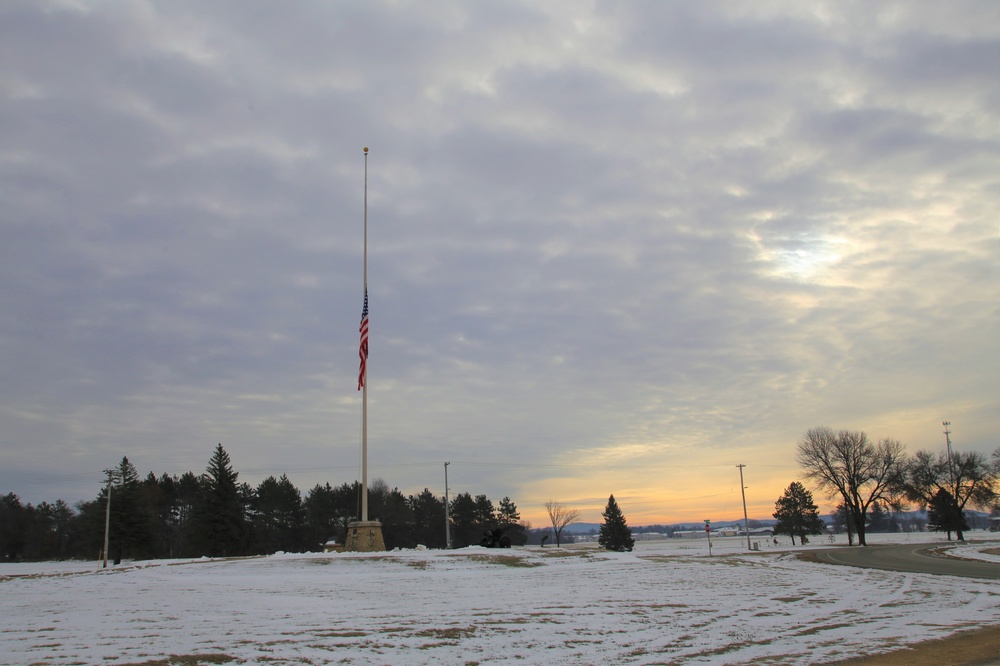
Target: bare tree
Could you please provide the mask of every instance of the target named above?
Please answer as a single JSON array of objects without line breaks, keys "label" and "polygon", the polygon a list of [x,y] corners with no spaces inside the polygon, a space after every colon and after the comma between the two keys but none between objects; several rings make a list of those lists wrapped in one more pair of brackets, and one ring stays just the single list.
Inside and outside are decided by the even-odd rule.
[{"label": "bare tree", "polygon": [[[975,452],[956,452],[949,457],[943,453],[936,455],[927,451],[919,451],[907,462],[901,488],[908,499],[923,508],[931,504],[943,489],[954,504],[953,511],[959,515],[963,513],[967,504],[988,509],[998,501],[997,488],[1000,484],[1000,465],[990,462],[983,453]],[[964,541],[961,521],[955,522],[957,540]]]},{"label": "bare tree", "polygon": [[871,443],[864,432],[842,430],[837,433],[827,427],[817,427],[808,431],[798,446],[797,459],[805,471],[806,478],[813,481],[832,498],[841,497],[857,531],[859,546],[865,546],[865,518],[869,507],[876,501],[885,501],[892,505],[899,504],[893,494],[898,487],[904,455],[903,445],[897,440],[885,438],[875,444]]},{"label": "bare tree", "polygon": [[561,535],[566,526],[577,520],[579,516],[578,510],[569,508],[563,504],[552,500],[549,500],[544,504],[550,518],[556,538],[556,543],[557,547],[561,545]]}]

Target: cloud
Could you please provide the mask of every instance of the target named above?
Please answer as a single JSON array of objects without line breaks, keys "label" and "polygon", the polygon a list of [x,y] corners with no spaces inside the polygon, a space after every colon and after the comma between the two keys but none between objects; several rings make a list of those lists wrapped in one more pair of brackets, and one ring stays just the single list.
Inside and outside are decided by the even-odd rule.
[{"label": "cloud", "polygon": [[[361,400],[354,387],[362,290],[363,146],[368,146],[369,285],[372,303],[370,460],[374,473],[407,492],[440,488],[444,460],[463,489],[512,498],[532,517],[545,499],[581,499],[593,520],[610,492],[630,498],[633,511],[667,520],[710,510],[738,515],[731,488],[736,463],[747,463],[761,515],[795,476],[794,442],[819,423],[899,437],[913,449],[942,446],[938,422],[951,419],[959,447],[995,449],[998,312],[996,306],[998,11],[975,3],[945,12],[928,3],[830,7],[774,3],[678,6],[660,4],[465,5],[442,2],[275,6],[268,3],[86,5],[14,2],[3,6],[0,153],[4,243],[0,244],[0,421],[5,459],[0,488],[32,501],[89,498],[121,455],[154,472],[201,471],[215,443],[222,441],[248,482],[285,471],[300,488],[356,478]],[[65,479],[81,469],[95,477]]]}]

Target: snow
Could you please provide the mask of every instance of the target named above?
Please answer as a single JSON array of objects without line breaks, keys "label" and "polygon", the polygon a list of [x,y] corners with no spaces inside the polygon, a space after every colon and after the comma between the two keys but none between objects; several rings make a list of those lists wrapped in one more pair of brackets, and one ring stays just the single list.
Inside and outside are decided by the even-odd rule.
[{"label": "snow", "polygon": [[[477,547],[452,551],[416,550],[371,554],[281,554],[263,558],[178,560],[128,563],[102,570],[89,563],[0,564],[0,664],[143,664],[177,655],[202,655],[205,662],[252,664],[746,664],[811,664],[886,651],[968,628],[1000,623],[1000,592],[995,581],[859,569],[800,561],[794,552],[830,546],[826,540],[803,547],[761,545],[761,553],[747,553],[745,537],[715,538],[710,558],[705,540],[640,541],[632,553],[613,553],[586,546],[490,550]],[[997,536],[978,532],[967,545],[949,544],[936,535],[871,535],[870,543],[895,541],[932,542],[954,556],[1000,561],[985,551],[1000,547]]]}]

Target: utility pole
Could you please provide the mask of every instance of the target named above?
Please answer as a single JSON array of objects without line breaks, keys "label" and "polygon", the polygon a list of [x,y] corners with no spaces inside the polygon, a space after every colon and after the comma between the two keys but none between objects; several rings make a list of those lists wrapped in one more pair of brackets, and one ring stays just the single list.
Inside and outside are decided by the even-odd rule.
[{"label": "utility pole", "polygon": [[745,495],[745,489],[743,477],[743,468],[747,466],[743,464],[738,464],[737,467],[739,468],[740,474],[741,494],[742,494],[745,525],[745,529],[747,540],[747,544],[748,550],[751,550],[750,537],[749,533],[748,518]]},{"label": "utility pole", "polygon": [[452,543],[450,529],[449,504],[448,472],[448,466],[450,462],[444,462],[445,482],[445,515],[446,537],[446,549],[452,549]]},{"label": "utility pole", "polygon": [[104,471],[107,475],[106,506],[106,520],[104,542],[102,554],[103,562],[103,568],[107,568],[109,541],[110,513],[111,501],[111,494],[112,482],[116,472],[110,468]]}]

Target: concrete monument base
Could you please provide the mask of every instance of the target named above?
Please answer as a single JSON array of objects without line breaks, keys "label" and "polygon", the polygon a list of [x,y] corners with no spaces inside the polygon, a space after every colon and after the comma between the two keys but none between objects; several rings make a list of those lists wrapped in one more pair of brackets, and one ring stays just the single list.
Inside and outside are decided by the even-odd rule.
[{"label": "concrete monument base", "polygon": [[344,550],[348,552],[379,552],[386,551],[382,533],[382,524],[377,521],[355,521],[348,524],[347,535]]}]

